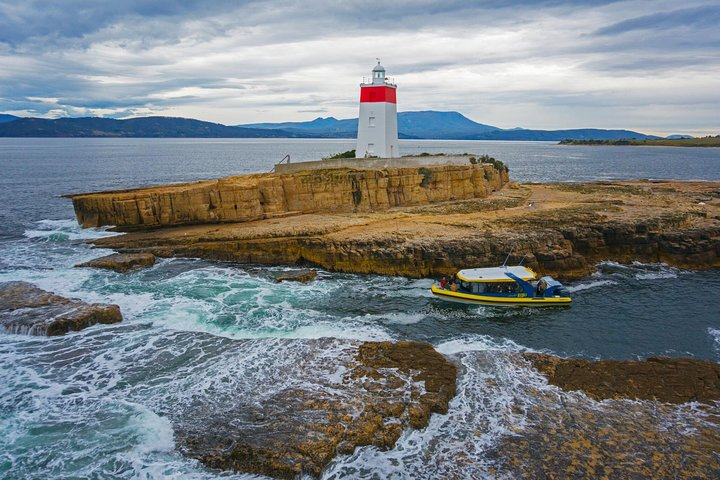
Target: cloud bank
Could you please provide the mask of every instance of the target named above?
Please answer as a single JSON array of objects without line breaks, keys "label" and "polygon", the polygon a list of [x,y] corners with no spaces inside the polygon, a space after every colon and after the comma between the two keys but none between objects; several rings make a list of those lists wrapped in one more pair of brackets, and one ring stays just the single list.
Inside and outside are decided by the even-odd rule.
[{"label": "cloud bank", "polygon": [[720,133],[720,4],[708,1],[490,1],[400,1],[376,5],[365,1],[293,0],[249,1],[146,1],[101,2],[89,0],[0,2],[0,111],[28,116],[105,116],[117,118],[145,115],[185,116],[229,124],[310,119],[314,116],[352,117],[357,114],[358,84],[379,57],[399,86],[399,110],[457,110],[478,121],[507,128],[628,128],[649,133]]}]

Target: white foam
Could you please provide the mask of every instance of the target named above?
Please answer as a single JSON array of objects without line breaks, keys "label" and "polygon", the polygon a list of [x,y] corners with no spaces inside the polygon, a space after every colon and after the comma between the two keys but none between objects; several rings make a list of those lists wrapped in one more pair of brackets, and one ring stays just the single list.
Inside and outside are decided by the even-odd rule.
[{"label": "white foam", "polygon": [[617,284],[617,282],[610,280],[599,280],[586,283],[582,283],[575,285],[567,285],[566,288],[569,292],[576,292],[595,288],[604,286]]},{"label": "white foam", "polygon": [[511,340],[504,338],[499,339],[484,335],[470,335],[442,342],[434,347],[440,353],[449,356],[462,352],[485,351],[514,352],[523,352],[531,350],[518,344]]},{"label": "white foam", "polygon": [[709,327],[707,331],[709,335],[713,338],[714,342],[714,346],[719,358],[720,358],[720,328],[715,328]]},{"label": "white foam", "polygon": [[140,443],[135,445],[133,449],[133,453],[142,455],[150,452],[161,451],[169,451],[173,450],[175,446],[173,428],[168,418],[161,417],[143,405],[137,404],[131,404],[138,410],[137,414],[133,416],[130,423],[131,427],[137,429],[140,433]]},{"label": "white foam", "polygon": [[680,274],[687,273],[686,271],[670,266],[665,263],[646,263],[635,261],[629,264],[622,264],[612,261],[604,261],[597,264],[600,276],[615,273],[625,275],[630,275],[637,280],[651,280],[676,278]]},{"label": "white foam", "polygon": [[121,235],[122,233],[108,231],[107,229],[112,227],[92,228],[84,229],[78,225],[75,220],[43,220],[36,222],[38,228],[24,231],[24,236],[28,238],[45,238],[49,240],[60,241],[90,240],[95,239]]},{"label": "white foam", "polygon": [[[386,451],[381,451],[374,447],[360,447],[351,455],[337,458],[323,473],[323,479],[349,478],[359,471],[372,472],[374,478],[494,478],[492,461],[487,455],[505,435],[513,435],[522,430],[526,422],[525,412],[536,400],[531,392],[541,389],[554,389],[536,372],[523,363],[515,361],[504,352],[463,350],[450,356],[459,366],[457,395],[450,402],[448,413],[444,415],[432,414],[427,428],[420,430],[405,430],[393,449]],[[478,343],[493,348],[492,343],[478,337]]]},{"label": "white foam", "polygon": [[677,273],[670,271],[661,271],[657,272],[638,273],[633,276],[639,280],[645,280],[664,279],[677,278]]},{"label": "white foam", "polygon": [[377,322],[389,324],[403,325],[407,325],[419,323],[426,318],[426,314],[420,313],[392,312],[394,313],[378,314],[369,314],[353,317],[347,317],[344,319],[350,323],[354,321],[373,322]]}]

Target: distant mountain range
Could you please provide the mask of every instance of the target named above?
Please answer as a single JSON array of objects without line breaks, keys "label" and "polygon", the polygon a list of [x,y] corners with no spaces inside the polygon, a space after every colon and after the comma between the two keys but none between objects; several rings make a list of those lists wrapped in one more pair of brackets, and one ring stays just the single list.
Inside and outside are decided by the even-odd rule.
[{"label": "distant mountain range", "polygon": [[21,118],[0,124],[0,137],[139,137],[160,138],[164,137],[183,138],[269,138],[305,136],[279,130],[259,129],[236,127],[190,119],[167,117],[144,117],[122,120],[92,117],[76,118],[45,119],[35,118]]},{"label": "distant mountain range", "polygon": [[0,123],[3,123],[12,121],[18,119],[19,117],[7,114],[0,114]]},{"label": "distant mountain range", "polygon": [[[144,117],[122,120],[92,117],[51,119],[23,118],[0,114],[0,137],[136,137],[227,138],[355,138],[357,134],[357,118],[350,119],[320,118],[305,122],[259,123],[230,126],[191,119],[168,117]],[[399,138],[410,139],[490,140],[558,141],[567,139],[577,140],[653,139],[658,137],[627,130],[581,129],[557,130],[504,129],[475,122],[457,112],[419,111],[398,113]]]},{"label": "distant mountain range", "polygon": [[[415,112],[398,112],[398,130],[400,138],[431,139],[459,139],[471,135],[476,135],[484,132],[501,131],[498,127],[477,123],[457,112],[419,111]],[[269,129],[279,129],[299,133],[310,133],[324,137],[355,138],[357,133],[358,118],[337,120],[333,117],[324,118],[320,117],[307,122],[261,123],[238,125],[243,127]]]},{"label": "distant mountain range", "polygon": [[[470,140],[535,140],[558,141],[566,139],[584,140],[589,139],[645,139],[658,137],[627,130],[581,129],[557,130],[532,130],[519,128],[503,129],[494,126],[478,123],[457,112],[419,111],[415,112],[398,112],[398,129],[400,138]],[[261,123],[238,125],[243,127],[267,129],[277,129],[296,133],[322,137],[355,138],[357,134],[357,118],[339,120],[332,117],[327,117],[305,122]]]}]

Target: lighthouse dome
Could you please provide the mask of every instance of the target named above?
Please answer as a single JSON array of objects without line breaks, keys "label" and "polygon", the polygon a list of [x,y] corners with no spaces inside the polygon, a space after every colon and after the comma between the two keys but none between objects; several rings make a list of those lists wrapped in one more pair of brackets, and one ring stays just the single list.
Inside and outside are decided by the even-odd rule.
[{"label": "lighthouse dome", "polygon": [[378,64],[373,68],[372,73],[373,84],[384,84],[386,75],[385,74],[385,68],[381,65],[378,59]]}]

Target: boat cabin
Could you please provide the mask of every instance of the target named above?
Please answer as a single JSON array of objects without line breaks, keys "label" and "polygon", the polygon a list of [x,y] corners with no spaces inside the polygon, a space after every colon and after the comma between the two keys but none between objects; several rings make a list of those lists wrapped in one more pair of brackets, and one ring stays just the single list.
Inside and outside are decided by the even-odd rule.
[{"label": "boat cabin", "polygon": [[457,274],[458,286],[461,291],[474,294],[490,294],[513,295],[528,293],[521,283],[526,283],[532,281],[536,278],[536,274],[529,268],[521,266],[500,266],[502,267],[482,268],[460,270]]},{"label": "boat cabin", "polygon": [[456,275],[456,280],[448,285],[446,282],[431,287],[432,293],[446,300],[464,303],[481,303],[499,305],[536,305],[569,304],[571,301],[561,283],[548,276],[543,277],[538,279],[538,275],[528,267],[520,266],[503,266],[498,267],[467,269],[459,271]]}]

